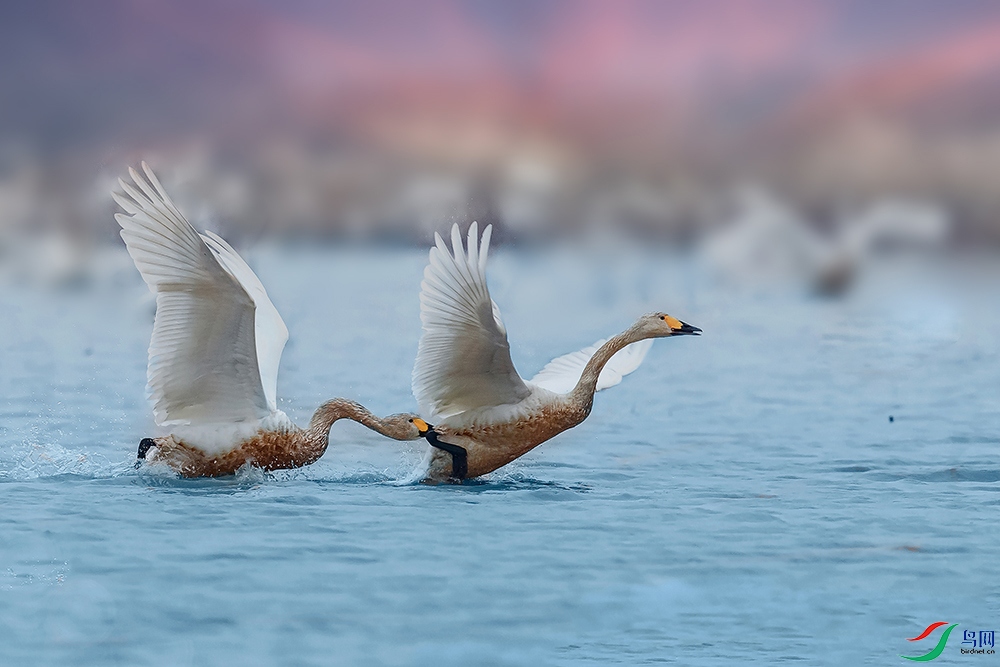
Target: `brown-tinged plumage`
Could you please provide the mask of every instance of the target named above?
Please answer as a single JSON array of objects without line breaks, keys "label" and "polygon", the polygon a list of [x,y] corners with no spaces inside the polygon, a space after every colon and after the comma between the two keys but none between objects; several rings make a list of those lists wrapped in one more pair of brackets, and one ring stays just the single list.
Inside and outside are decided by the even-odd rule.
[{"label": "brown-tinged plumage", "polygon": [[380,420],[359,404],[338,398],[320,406],[307,429],[296,427],[276,405],[276,382],[281,353],[288,336],[287,329],[257,276],[229,244],[213,233],[199,234],[173,204],[151,170],[143,163],[145,178],[130,168],[133,184],[118,181],[126,195],[112,194],[126,213],[116,215],[126,247],[157,301],[147,374],[156,423],[170,434],[141,441],[137,458],[164,462],[185,477],[229,475],[248,463],[267,470],[305,466],[317,460],[327,449],[330,427],[337,419],[349,418],[391,438],[408,441],[420,436],[409,415],[394,415]]},{"label": "brown-tinged plumage", "polygon": [[328,447],[330,429],[337,420],[345,418],[355,421],[383,435],[398,440],[414,440],[421,436],[413,421],[415,416],[410,414],[396,414],[380,419],[358,403],[347,399],[338,398],[326,402],[317,409],[308,428],[303,429],[290,424],[286,427],[272,430],[261,429],[227,451],[213,455],[196,446],[189,445],[174,435],[151,439],[151,446],[142,451],[140,457],[152,462],[164,463],[184,477],[215,477],[233,474],[248,463],[264,470],[290,469],[312,464],[322,456]]},{"label": "brown-tinged plumage", "polygon": [[[590,413],[595,392],[614,385],[639,366],[653,338],[699,334],[701,330],[660,312],[640,317],[633,326],[618,336],[553,360],[528,383],[521,379],[511,362],[506,332],[486,285],[485,268],[491,227],[487,227],[480,242],[475,223],[469,229],[467,247],[463,244],[456,225],[452,231],[452,252],[438,235],[424,277],[421,294],[421,316],[424,329],[413,374],[413,388],[423,414],[432,417],[433,427],[417,419],[421,432],[434,447],[427,459],[425,477],[429,482],[484,475],[512,461],[561,432],[580,424]],[[464,465],[465,475],[455,473]]]}]

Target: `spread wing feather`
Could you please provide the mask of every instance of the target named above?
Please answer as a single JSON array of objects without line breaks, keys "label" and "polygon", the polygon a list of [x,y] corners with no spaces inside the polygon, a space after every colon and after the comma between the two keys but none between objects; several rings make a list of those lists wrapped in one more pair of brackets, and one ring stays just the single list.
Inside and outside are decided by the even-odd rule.
[{"label": "spread wing feather", "polygon": [[237,252],[224,239],[208,230],[202,238],[226,270],[236,278],[255,303],[254,326],[257,362],[268,407],[271,411],[276,410],[276,387],[279,364],[283,349],[288,339],[288,330],[277,310],[269,298],[263,285],[257,276]]},{"label": "spread wing feather", "polygon": [[[562,394],[567,393],[575,387],[581,376],[586,365],[594,354],[607,341],[603,338],[592,345],[575,352],[558,357],[549,362],[530,382],[547,390]],[[599,375],[597,386],[597,391],[619,384],[624,376],[636,370],[641,364],[652,345],[652,339],[646,339],[629,345],[612,356]]]},{"label": "spread wing feather", "polygon": [[147,376],[156,422],[162,425],[238,422],[263,418],[275,409],[275,387],[277,364],[288,332],[255,275],[230,246],[216,236],[202,237],[178,211],[146,163],[142,164],[146,179],[130,168],[129,172],[135,185],[119,181],[126,196],[112,195],[127,214],[116,214],[127,249],[151,291],[156,295],[157,309],[149,352]]},{"label": "spread wing feather", "polygon": [[422,283],[420,296],[423,331],[413,372],[412,387],[422,413],[437,420],[473,409],[515,403],[531,393],[512,365],[506,332],[497,307],[490,297],[486,281],[485,270],[492,227],[487,226],[480,241],[477,223],[469,227],[467,248],[463,245],[457,224],[452,229],[452,252],[448,249],[440,235],[436,235]]}]

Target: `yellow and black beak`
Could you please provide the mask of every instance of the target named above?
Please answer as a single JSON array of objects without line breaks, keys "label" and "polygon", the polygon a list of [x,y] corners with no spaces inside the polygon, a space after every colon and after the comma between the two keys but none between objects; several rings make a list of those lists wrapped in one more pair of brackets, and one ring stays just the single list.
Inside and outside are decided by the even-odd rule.
[{"label": "yellow and black beak", "polygon": [[672,325],[671,327],[672,335],[699,335],[703,332],[701,329],[678,320],[677,322],[680,326],[676,327]]},{"label": "yellow and black beak", "polygon": [[418,428],[418,432],[420,436],[424,436],[434,428],[423,420],[419,418],[415,418],[411,420],[414,425]]}]

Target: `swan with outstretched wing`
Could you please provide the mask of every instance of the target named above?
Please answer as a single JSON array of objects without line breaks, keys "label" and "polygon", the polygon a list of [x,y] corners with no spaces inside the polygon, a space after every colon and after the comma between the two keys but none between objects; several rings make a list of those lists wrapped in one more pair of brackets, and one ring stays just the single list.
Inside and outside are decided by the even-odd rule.
[{"label": "swan with outstretched wing", "polygon": [[412,378],[413,391],[423,415],[435,424],[414,420],[433,447],[426,462],[426,479],[440,481],[480,476],[503,466],[561,432],[580,424],[590,413],[595,392],[617,384],[641,364],[654,338],[699,334],[701,330],[663,313],[645,314],[623,333],[552,361],[528,382],[522,379],[513,366],[506,332],[499,311],[488,292],[485,271],[492,228],[487,225],[480,240],[476,222],[469,227],[467,244],[463,244],[457,224],[452,228],[451,251],[437,234],[422,281],[420,299],[423,330]]},{"label": "swan with outstretched wing", "polygon": [[257,276],[229,244],[211,231],[200,235],[173,204],[151,169],[143,162],[144,177],[130,167],[133,184],[118,180],[125,195],[111,194],[126,213],[115,215],[131,258],[156,298],[156,312],[149,352],[147,378],[156,424],[169,433],[140,441],[137,466],[144,460],[164,462],[185,477],[229,475],[248,463],[267,470],[300,467],[314,462],[327,450],[331,425],[340,418],[349,418],[395,440],[411,440],[421,437],[413,415],[399,414],[380,419],[355,402],[338,397],[319,406],[307,428],[299,428],[276,406],[276,383],[281,354],[289,332]]}]

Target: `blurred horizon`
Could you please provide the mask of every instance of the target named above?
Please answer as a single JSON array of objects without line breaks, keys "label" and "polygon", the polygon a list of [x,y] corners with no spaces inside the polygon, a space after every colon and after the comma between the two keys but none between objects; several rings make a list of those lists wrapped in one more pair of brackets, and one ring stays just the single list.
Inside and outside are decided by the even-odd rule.
[{"label": "blurred horizon", "polygon": [[226,2],[100,0],[92,3],[38,2],[5,8],[0,28],[0,64],[6,101],[0,108],[0,241],[54,231],[78,238],[115,243],[117,235],[110,192],[129,166],[147,160],[196,227],[208,224],[233,240],[265,237],[354,238],[424,243],[432,231],[475,220],[498,227],[498,241],[559,238],[609,230],[641,240],[688,244],[724,225],[745,190],[760,191],[791,210],[810,228],[828,231],[888,201],[938,208],[948,220],[948,243],[1000,247],[1000,191],[995,182],[1000,166],[1000,5],[988,2],[862,1],[553,2],[433,0],[423,3],[278,1]]}]

